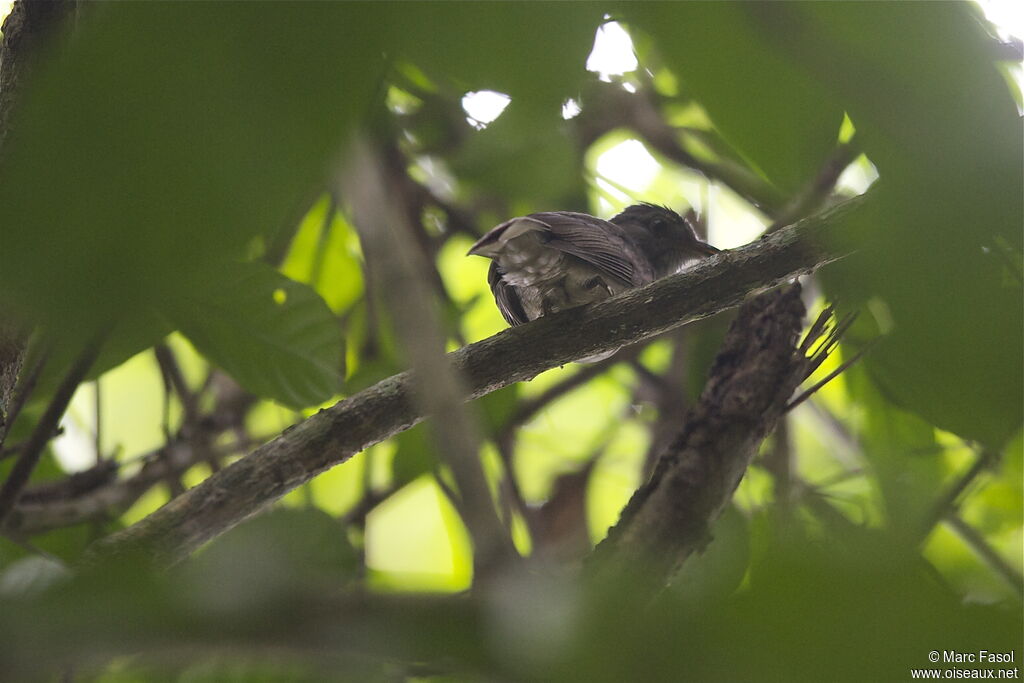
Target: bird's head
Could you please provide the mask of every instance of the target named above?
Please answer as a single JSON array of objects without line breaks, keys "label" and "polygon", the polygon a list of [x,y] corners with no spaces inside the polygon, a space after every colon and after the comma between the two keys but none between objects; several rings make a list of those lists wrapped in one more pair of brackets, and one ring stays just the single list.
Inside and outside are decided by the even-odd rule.
[{"label": "bird's head", "polygon": [[718,249],[702,241],[698,238],[691,222],[668,207],[645,203],[630,206],[610,220],[626,230],[655,266],[659,278],[676,272],[684,266],[687,262],[718,253]]}]

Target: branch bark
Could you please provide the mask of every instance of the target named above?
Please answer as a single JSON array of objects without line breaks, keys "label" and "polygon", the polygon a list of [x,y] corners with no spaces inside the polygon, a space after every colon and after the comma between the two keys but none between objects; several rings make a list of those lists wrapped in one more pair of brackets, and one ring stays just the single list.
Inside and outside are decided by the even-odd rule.
[{"label": "branch bark", "polygon": [[[749,292],[764,289],[843,257],[829,246],[828,236],[868,199],[860,196],[739,249],[719,255],[686,272],[593,305],[560,312],[469,345],[447,355],[452,366],[465,380],[468,399],[476,398],[514,382],[525,381],[550,368],[630,344],[739,304]],[[405,372],[386,379],[301,422],[134,525],[95,543],[87,554],[86,562],[128,552],[148,552],[158,564],[174,564],[202,545],[329,468],[344,462],[361,451],[423,420],[412,399],[411,373]]]},{"label": "branch bark", "polygon": [[[796,344],[805,314],[799,283],[761,295],[743,304],[717,356],[699,403],[689,412],[678,435],[662,455],[649,481],[638,489],[603,542],[598,546],[588,565],[592,577],[618,584],[631,580],[652,593],[662,587],[687,558],[710,542],[710,527],[730,499],[765,437],[784,413],[789,398],[815,365]],[[820,335],[824,328],[816,325],[808,335]]]}]

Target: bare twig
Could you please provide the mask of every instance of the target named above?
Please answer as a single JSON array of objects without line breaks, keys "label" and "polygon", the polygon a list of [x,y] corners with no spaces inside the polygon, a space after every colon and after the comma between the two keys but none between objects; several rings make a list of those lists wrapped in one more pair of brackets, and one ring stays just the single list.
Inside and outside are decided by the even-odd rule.
[{"label": "bare twig", "polygon": [[518,427],[527,422],[553,402],[587,383],[592,379],[601,375],[614,365],[625,360],[624,356],[621,352],[599,362],[583,366],[567,378],[549,387],[535,397],[520,402],[510,417],[502,424],[496,437],[496,441],[503,442],[508,440]]},{"label": "bare twig", "polygon": [[789,419],[788,415],[783,415],[779,420],[774,430],[771,442],[771,449],[765,454],[764,463],[773,480],[774,506],[781,527],[784,533],[789,527],[793,504],[793,451],[789,425]]},{"label": "bare twig", "polygon": [[772,225],[767,228],[766,232],[773,232],[819,208],[830,195],[843,171],[861,154],[859,148],[852,139],[845,143],[838,145],[815,177],[775,215]]},{"label": "bare twig", "polygon": [[102,405],[101,378],[97,377],[94,383],[94,447],[95,463],[98,464],[103,460],[102,441]]},{"label": "bare twig", "polygon": [[[860,360],[875,344],[875,340],[872,340],[824,378],[803,392],[786,406],[786,411],[791,411],[812,396],[836,377]],[[821,363],[819,362],[815,364],[815,369]]]},{"label": "bare twig", "polygon": [[0,491],[0,529],[14,505],[17,499],[39,461],[45,446],[51,439],[60,419],[78,386],[87,374],[98,353],[101,340],[96,338],[86,346],[59,386],[46,410],[40,419]]},{"label": "bare twig", "polygon": [[944,519],[961,539],[994,571],[998,574],[1019,597],[1024,597],[1024,577],[1015,569],[997,552],[991,547],[983,536],[967,523],[954,511],[949,511]]},{"label": "bare twig", "polygon": [[605,87],[600,90],[597,97],[590,100],[578,120],[581,147],[585,149],[597,139],[609,131],[623,127],[631,129],[653,149],[673,162],[695,170],[707,177],[721,182],[770,216],[776,215],[784,205],[785,198],[778,190],[744,165],[725,157],[715,160],[699,158],[685,149],[679,136],[688,134],[668,125],[653,100],[649,88],[633,95],[617,87]]},{"label": "bare twig", "polygon": [[190,426],[194,426],[198,419],[199,412],[195,394],[189,388],[175,356],[166,343],[160,343],[154,347],[153,351],[163,376],[182,402],[185,418],[185,423]]},{"label": "bare twig", "polygon": [[970,485],[983,472],[989,468],[996,462],[997,455],[992,451],[983,448],[971,465],[934,503],[921,528],[921,538],[926,537],[936,525],[945,517],[955,512],[958,500]]}]

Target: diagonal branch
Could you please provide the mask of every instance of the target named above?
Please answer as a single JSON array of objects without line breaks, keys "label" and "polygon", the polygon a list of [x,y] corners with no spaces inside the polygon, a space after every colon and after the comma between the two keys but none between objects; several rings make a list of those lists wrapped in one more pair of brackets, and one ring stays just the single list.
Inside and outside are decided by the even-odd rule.
[{"label": "diagonal branch", "polygon": [[798,385],[806,378],[814,363],[795,346],[805,313],[799,283],[755,297],[742,306],[719,351],[699,403],[687,414],[681,431],[661,456],[652,477],[634,495],[605,540],[597,548],[589,564],[591,576],[619,583],[629,578],[646,582],[648,590],[658,590],[693,552],[702,550],[710,539],[710,526],[727,504],[766,435],[785,412],[786,403]]},{"label": "diagonal branch", "polygon": [[[465,379],[468,399],[473,399],[517,381],[525,381],[548,369],[645,339],[738,304],[752,291],[764,289],[842,257],[828,246],[828,236],[869,199],[863,196],[839,205],[744,247],[712,258],[689,271],[593,305],[564,311],[503,332],[450,353],[451,364]],[[386,379],[301,422],[134,525],[94,544],[87,559],[140,550],[151,553],[157,563],[173,563],[330,467],[343,463],[360,451],[420,422],[424,417],[412,400],[410,373],[405,372]]]},{"label": "diagonal branch", "polygon": [[100,339],[96,339],[88,344],[62,381],[37,424],[0,490],[0,527],[13,508],[41,457],[46,444],[51,440],[61,418],[75,391],[90,369],[99,351]]}]

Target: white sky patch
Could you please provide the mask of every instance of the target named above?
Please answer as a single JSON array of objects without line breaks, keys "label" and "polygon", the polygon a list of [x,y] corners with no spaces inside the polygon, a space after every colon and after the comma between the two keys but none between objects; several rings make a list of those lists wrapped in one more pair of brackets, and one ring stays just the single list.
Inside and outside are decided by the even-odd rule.
[{"label": "white sky patch", "polygon": [[977,0],[987,19],[999,29],[1000,37],[1005,40],[1011,37],[1024,38],[1024,4],[1016,0]]},{"label": "white sky patch", "polygon": [[[91,432],[91,427],[86,427],[84,423],[94,423],[95,417],[94,412],[87,416],[79,414],[73,405],[62,418],[60,424],[63,432],[51,442],[55,458],[64,471],[72,473],[82,471],[96,464],[95,440]],[[76,397],[83,392],[87,393],[90,402],[94,400],[95,382],[90,382],[79,387],[76,391]]]},{"label": "white sky patch", "polygon": [[635,139],[629,139],[618,144],[601,154],[596,163],[596,170],[598,174],[614,183],[630,190],[640,192],[647,189],[659,171],[660,166],[647,150],[641,142]]},{"label": "white sky patch", "polygon": [[[632,204],[634,199],[624,192],[620,187],[601,178],[602,177],[596,177],[594,183],[604,193],[625,205]],[[602,212],[606,213],[612,210],[612,204],[602,197],[600,201],[604,204],[607,204],[607,208],[602,205]]]},{"label": "white sky patch", "polygon": [[709,241],[719,248],[726,249],[738,247],[757,239],[764,231],[767,223],[758,217],[747,202],[739,197],[731,190],[716,183],[710,183],[708,190],[708,221]]},{"label": "white sky patch", "polygon": [[462,97],[461,103],[464,110],[468,114],[467,121],[477,129],[482,129],[499,117],[511,101],[510,96],[496,91],[485,90],[481,91],[469,92]]},{"label": "white sky patch", "polygon": [[[996,28],[996,32],[1001,40],[1008,41],[1012,38],[1024,39],[1024,4],[1017,0],[978,0],[977,4],[980,6],[986,17]],[[1020,63],[1008,65],[1009,74],[1020,90],[1024,90],[1024,69]]]},{"label": "white sky patch", "polygon": [[609,81],[611,76],[620,75],[633,71],[638,67],[638,62],[634,52],[632,40],[624,28],[616,22],[608,22],[599,27],[596,33],[594,47],[586,62],[586,70],[598,73],[601,80]]},{"label": "white sky patch", "polygon": [[579,104],[576,100],[569,98],[563,103],[561,115],[564,120],[572,119],[581,113],[581,109]]}]

